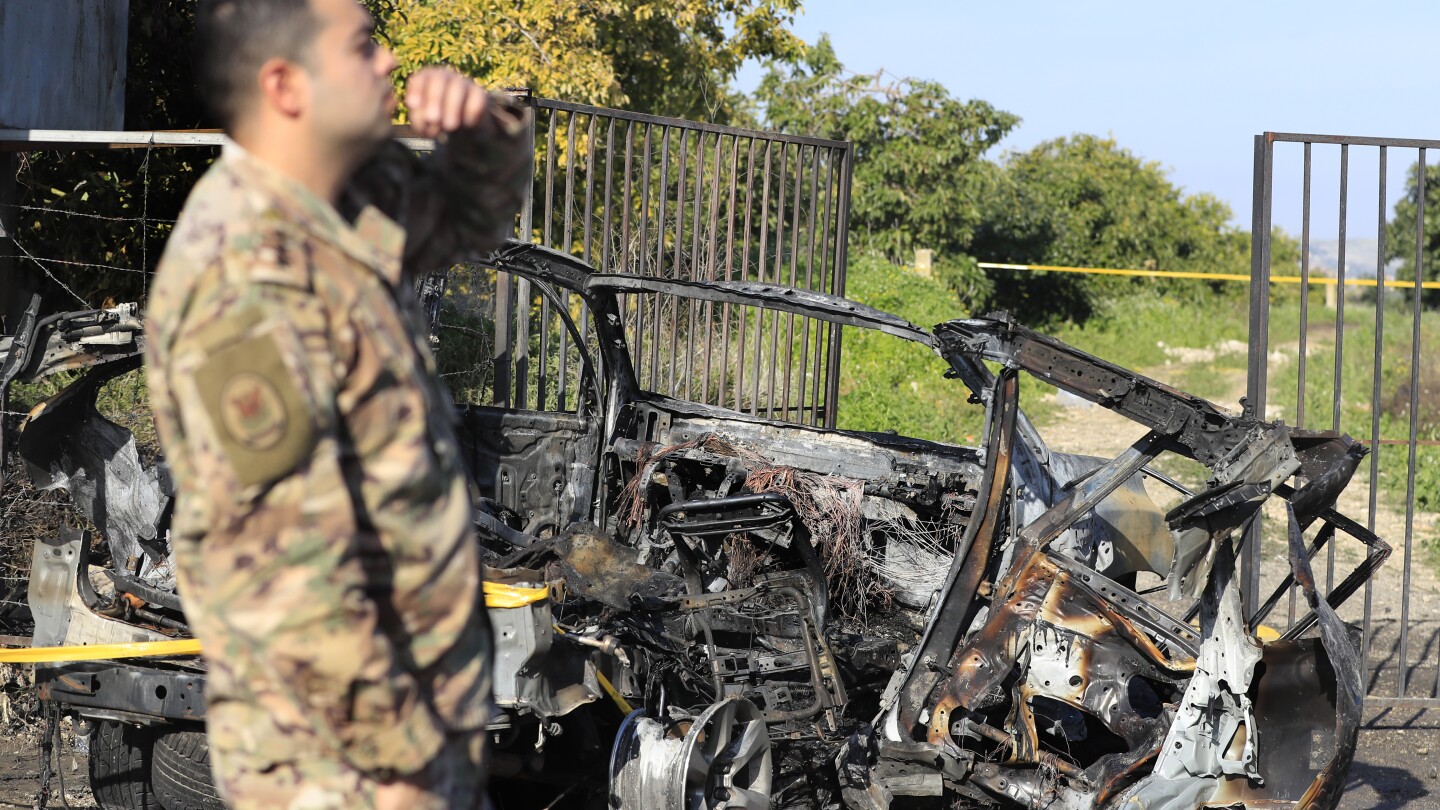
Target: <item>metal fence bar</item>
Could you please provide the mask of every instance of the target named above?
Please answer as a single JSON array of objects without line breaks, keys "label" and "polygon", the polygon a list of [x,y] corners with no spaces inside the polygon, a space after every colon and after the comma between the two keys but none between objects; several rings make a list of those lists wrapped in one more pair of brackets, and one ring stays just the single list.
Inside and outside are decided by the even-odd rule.
[{"label": "metal fence bar", "polygon": [[[1252,214],[1252,269],[1248,358],[1248,387],[1244,411],[1253,418],[1264,419],[1268,378],[1268,359],[1270,247],[1270,226],[1273,176],[1272,145],[1262,136],[1256,136],[1254,144],[1255,178]],[[1243,598],[1246,604],[1257,604],[1259,599],[1260,567],[1260,531],[1259,520],[1250,524],[1243,541],[1240,572]]]},{"label": "metal fence bar", "polygon": [[[720,204],[720,189],[722,185],[722,144],[724,135],[717,133],[715,137],[713,179],[710,202],[709,233],[707,252],[707,280],[717,280],[717,270]],[[713,302],[707,301],[704,308],[705,334],[705,351],[702,375],[701,399],[706,402],[712,401],[710,390],[712,360],[713,356],[714,320],[715,308]],[[718,396],[713,401],[720,402],[722,397]]]},{"label": "metal fence bar", "polygon": [[[788,284],[793,287],[797,282],[797,263],[800,251],[801,203],[804,178],[803,172],[804,166],[803,156],[805,145],[796,145],[795,177],[792,202],[791,243]],[[793,363],[794,315],[788,312],[785,316],[786,326],[785,330],[783,383],[781,393],[781,410],[788,415],[790,411],[790,394],[792,385]]]},{"label": "metal fence bar", "polygon": [[[842,167],[836,223],[836,260],[831,280],[831,293],[843,296],[845,287],[846,269],[848,265],[848,227],[850,198],[853,179],[854,155],[853,151],[845,150],[842,154]],[[828,375],[825,406],[825,426],[832,429],[836,427],[838,416],[838,405],[842,328],[838,325],[832,325],[828,361]]]},{"label": "metal fence bar", "polygon": [[[694,198],[692,220],[690,277],[700,280],[705,278],[707,271],[702,268],[709,264],[701,262],[702,234],[702,209],[705,197],[704,190],[706,147],[706,132],[696,132],[697,141]],[[687,300],[685,306],[687,311],[688,331],[685,341],[686,355],[684,382],[681,390],[687,398],[695,398],[693,380],[697,339],[697,301]],[[698,398],[704,402],[707,396],[702,392]],[[677,346],[672,352],[672,357],[678,350]],[[675,317],[678,322],[678,309]]]},{"label": "metal fence bar", "polygon": [[[739,281],[747,280],[749,275],[750,242],[753,208],[754,176],[756,145],[755,138],[749,139],[746,178],[746,194],[745,219]],[[743,397],[745,377],[746,337],[746,321],[748,308],[741,306],[737,308],[738,320],[738,343],[734,410],[743,410]]]},{"label": "metal fence bar", "polygon": [[[726,210],[726,228],[724,268],[724,279],[728,281],[732,280],[734,271],[733,258],[735,219],[735,213],[739,184],[739,160],[740,138],[732,135],[728,202]],[[729,355],[731,324],[731,306],[728,302],[722,305],[721,325],[722,337],[720,356],[721,364],[718,388],[715,402],[723,405],[726,397],[727,383],[729,379]]]},{"label": "metal fence bar", "polygon": [[[811,149],[811,181],[808,232],[808,250],[804,285],[807,290],[813,288],[819,190],[820,148],[816,147]],[[802,319],[801,353],[799,362],[800,374],[799,400],[803,413],[807,412],[806,407],[807,392],[811,391],[809,383],[810,373],[809,355],[811,332],[811,319]],[[811,415],[807,421],[814,423],[815,398],[811,396],[808,411]]]},{"label": "metal fence bar", "polygon": [[[1378,146],[1378,214],[1376,267],[1377,293],[1375,312],[1375,335],[1373,351],[1371,427],[1371,447],[1368,488],[1367,529],[1374,532],[1376,525],[1379,485],[1380,434],[1381,408],[1372,406],[1381,398],[1381,375],[1383,362],[1386,234],[1385,202],[1387,198],[1387,146]],[[1363,642],[1361,646],[1362,672],[1369,671],[1374,584],[1373,578],[1367,580],[1364,587]],[[1373,556],[1373,550],[1367,549],[1367,559]]]},{"label": "metal fence bar", "polygon": [[[542,244],[547,247],[555,247],[552,235],[554,212],[554,178],[556,143],[556,121],[558,113],[551,109],[547,122],[546,165],[544,178],[545,194]],[[547,406],[549,356],[549,334],[550,306],[548,297],[541,296],[541,308],[539,324],[539,355],[537,371],[537,389],[536,408],[544,410]],[[523,302],[528,314],[531,301]]]},{"label": "metal fence bar", "polygon": [[[676,178],[676,208],[674,246],[672,258],[670,277],[682,277],[681,267],[685,225],[684,210],[686,190],[686,174],[688,151],[688,133],[681,129]],[[675,363],[678,332],[678,308],[676,300],[670,296],[672,308],[670,323],[669,343],[670,349],[669,355],[670,395],[675,396]],[[662,311],[668,296],[655,295],[657,314]],[[659,350],[659,321],[656,320],[655,351]],[[658,376],[652,389],[660,390]],[[657,369],[659,364],[658,353],[655,357]]]},{"label": "metal fence bar", "polygon": [[1412,581],[1415,480],[1417,460],[1416,443],[1418,427],[1420,348],[1422,304],[1421,290],[1418,285],[1421,280],[1424,261],[1424,214],[1426,191],[1426,148],[1421,147],[1418,152],[1417,168],[1416,229],[1414,275],[1417,285],[1412,294],[1413,307],[1411,361],[1412,375],[1409,402],[1409,438],[1405,517],[1405,551],[1403,567],[1403,598],[1401,604],[1401,633],[1399,643],[1399,670],[1397,697],[1408,698],[1409,662],[1410,598]]},{"label": "metal fence bar", "polygon": [[[1440,148],[1440,141],[1430,140],[1266,133],[1256,140],[1255,209],[1252,222],[1251,368],[1248,392],[1265,395],[1266,369],[1253,361],[1267,352],[1269,313],[1269,296],[1261,292],[1271,262],[1269,218],[1273,203],[1274,144],[1295,142],[1304,147],[1301,284],[1310,282],[1312,158],[1314,143],[1339,146],[1336,284],[1339,295],[1334,304],[1333,372],[1329,429],[1365,434],[1372,454],[1369,460],[1366,527],[1373,531],[1381,523],[1381,491],[1387,465],[1400,463],[1399,457],[1382,457],[1383,446],[1405,445],[1404,536],[1394,543],[1405,551],[1399,572],[1400,611],[1392,632],[1388,622],[1377,625],[1374,612],[1377,582],[1366,581],[1361,622],[1363,632],[1362,665],[1368,674],[1366,699],[1371,705],[1390,707],[1440,707],[1440,671],[1436,659],[1432,609],[1415,599],[1417,499],[1422,454],[1440,443],[1420,435],[1432,429],[1429,415],[1422,415],[1421,376],[1426,302],[1418,288],[1411,296],[1408,358],[1386,362],[1387,345],[1386,298],[1397,282],[1407,289],[1415,282],[1389,280],[1384,269],[1395,248],[1392,227],[1415,228],[1411,275],[1422,284],[1428,271],[1425,232],[1430,150]],[[1361,381],[1355,368],[1345,366],[1345,353],[1361,335],[1345,317],[1350,308],[1344,292],[1353,272],[1348,220],[1350,147],[1375,148],[1378,159],[1373,332],[1368,385]],[[1414,149],[1417,156],[1405,200],[1415,206],[1413,222],[1387,222],[1389,167],[1392,149]],[[1308,422],[1308,390],[1313,384],[1305,364],[1315,341],[1308,335],[1309,299],[1301,295],[1299,379],[1295,384],[1297,425]],[[1409,407],[1405,440],[1381,437],[1386,418],[1399,420],[1401,407]],[[1405,393],[1385,400],[1387,366],[1409,377]],[[1334,588],[1334,567],[1342,563],[1333,543],[1316,542],[1313,551],[1327,544],[1327,591]],[[1346,392],[1346,385],[1368,389],[1368,424],[1360,428],[1362,394]],[[1264,414],[1264,399],[1249,396],[1246,410],[1257,416]],[[1401,499],[1398,470],[1388,476],[1397,501]],[[1414,634],[1425,627],[1423,638]]]},{"label": "metal fence bar", "polygon": [[[825,216],[823,221],[820,247],[821,259],[820,282],[822,286],[827,275],[834,272],[833,258],[835,254],[830,248],[831,230],[831,211],[834,201],[837,178],[837,166],[834,150],[829,150],[827,157],[827,174],[825,198]],[[822,370],[823,357],[822,346],[828,345],[828,337],[831,324],[827,322],[816,322],[813,377],[812,404],[813,411],[811,424],[818,425],[824,421],[824,412],[825,408],[822,387],[825,375]]]},{"label": "metal fence bar", "polygon": [[[646,123],[641,170],[640,228],[636,252],[639,257],[639,266],[625,271],[647,276],[643,261],[648,254],[648,231],[652,168],[653,124]],[[644,296],[635,296],[636,314],[635,341],[633,346],[636,362],[644,365],[644,341],[646,300]],[[660,235],[656,243],[663,246],[664,220],[664,206],[667,195],[665,173],[667,165],[662,157],[658,196],[661,214],[657,220],[656,231]],[[651,358],[650,366],[651,374],[650,388],[654,388],[657,374],[655,358],[659,355],[658,335],[650,344]],[[650,316],[657,328],[660,321],[660,309],[657,301]],[[661,139],[662,151],[668,140],[670,128],[661,126]],[[659,274],[660,260],[658,252],[654,272]]]},{"label": "metal fence bar", "polygon": [[[562,239],[564,251],[573,251],[573,216],[575,199],[576,133],[577,115],[572,113],[568,118],[566,140],[566,173]],[[560,324],[559,334],[557,410],[565,412],[567,403],[569,332]],[[569,291],[561,291],[561,303],[565,311],[561,317],[569,313]],[[579,350],[583,351],[584,347],[580,345]]]},{"label": "metal fence bar", "polygon": [[[777,174],[778,184],[777,191],[775,241],[774,283],[781,284],[784,265],[784,240],[786,185],[787,181],[786,170],[789,152],[789,144],[780,142],[780,162]],[[780,314],[777,310],[770,313],[770,358],[767,371],[766,390],[766,419],[774,419],[776,373],[779,365],[778,356]]]},{"label": "metal fence bar", "polygon": [[[1339,241],[1337,263],[1337,290],[1343,290],[1345,285],[1348,215],[1348,192],[1349,144],[1341,144],[1340,149],[1340,161],[1339,216],[1338,223]],[[1345,295],[1337,293],[1337,304],[1335,318],[1336,347],[1335,351],[1332,408],[1332,430],[1339,431],[1343,398],[1344,327]],[[1335,544],[1330,544],[1327,550],[1326,583],[1325,589],[1327,593],[1334,587]]]},{"label": "metal fence bar", "polygon": [[[762,282],[766,280],[769,226],[769,211],[773,141],[766,140],[760,222],[760,232],[757,279]],[[758,415],[760,388],[760,379],[763,373],[761,364],[763,341],[763,310],[755,309],[756,331],[756,338],[750,414]]]}]

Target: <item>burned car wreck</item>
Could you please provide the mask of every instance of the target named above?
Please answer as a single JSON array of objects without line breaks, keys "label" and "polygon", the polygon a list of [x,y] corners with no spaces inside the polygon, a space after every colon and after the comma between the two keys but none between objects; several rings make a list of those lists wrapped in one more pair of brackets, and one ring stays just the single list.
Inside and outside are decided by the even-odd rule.
[{"label": "burned car wreck", "polygon": [[[1334,612],[1389,555],[1384,542],[1333,509],[1365,451],[1348,437],[1242,417],[1026,329],[1002,315],[952,321],[929,330],[836,296],[750,282],[695,282],[597,273],[569,255],[513,243],[488,260],[553,300],[582,356],[583,401],[565,413],[460,404],[462,450],[473,477],[496,655],[492,782],[515,795],[609,807],[959,807],[1046,808],[1335,807],[1354,751],[1363,699],[1356,634]],[[24,459],[36,486],[68,489],[79,512],[104,538],[95,547],[73,528],[36,545],[30,591],[37,646],[162,640],[185,636],[183,605],[165,561],[170,485],[161,460],[144,463],[131,435],[95,410],[96,392],[108,381],[138,368],[144,329],[132,308],[37,318],[36,308],[4,343],[3,385],[85,367],[85,375],[32,409],[6,446]],[[782,422],[642,390],[627,345],[622,297],[649,295],[762,308],[885,333],[933,349],[938,368],[986,407],[986,431],[980,448]],[[113,771],[90,774],[102,807],[134,806],[152,791],[163,807],[208,806],[176,785],[204,716],[203,663],[183,656],[37,665],[41,696],[88,720],[145,763],[119,791]],[[1019,406],[1020,371],[1140,423],[1146,435],[1113,460],[1071,456],[1049,449]],[[1266,504],[1285,515],[1291,572],[1262,605],[1243,605],[1236,558]],[[1309,560],[1343,535],[1368,547],[1366,561],[1329,594],[1318,593]],[[1294,584],[1311,608],[1277,640],[1261,644],[1254,630]],[[1196,461],[1209,476],[1195,492],[1151,466],[1164,453]],[[1178,505],[1164,512],[1147,491],[1145,481],[1174,490]],[[590,321],[576,324],[565,296],[579,296]],[[1160,583],[1144,595],[1133,588],[1142,572]]]}]

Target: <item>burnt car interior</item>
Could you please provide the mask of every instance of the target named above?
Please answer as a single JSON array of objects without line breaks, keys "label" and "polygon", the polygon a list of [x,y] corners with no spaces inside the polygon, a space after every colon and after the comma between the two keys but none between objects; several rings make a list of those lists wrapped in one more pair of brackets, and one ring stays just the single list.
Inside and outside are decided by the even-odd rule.
[{"label": "burnt car interior", "polygon": [[[1362,697],[1356,633],[1334,613],[1384,562],[1390,547],[1333,507],[1366,451],[1349,437],[1240,416],[1025,328],[1003,314],[946,322],[929,331],[850,300],[773,285],[598,274],[571,255],[512,242],[485,263],[526,279],[555,305],[582,359],[580,404],[561,412],[460,404],[461,443],[474,483],[477,534],[487,562],[487,601],[496,641],[491,781],[501,802],[569,802],[573,807],[796,808],[1048,808],[1335,807],[1355,747]],[[69,491],[77,521],[35,547],[29,596],[37,646],[159,640],[187,635],[164,540],[172,489],[162,459],[145,459],[132,434],[95,410],[99,387],[139,368],[144,324],[133,306],[39,318],[38,298],[14,335],[1,339],[0,396],[8,413],[12,383],[84,371],[5,432],[3,452],[19,454],[35,487]],[[788,423],[643,390],[638,381],[620,302],[623,296],[666,296],[774,310],[917,342],[937,355],[936,370],[968,388],[987,413],[980,447]],[[166,734],[195,732],[204,717],[203,664],[192,656],[36,666],[41,697],[105,728],[139,729],[136,745],[167,757]],[[1135,421],[1147,432],[1115,459],[1080,457],[1049,449],[1020,406],[1020,372]],[[1237,559],[1268,509],[1282,524],[1292,573],[1259,605],[1243,604]],[[1318,591],[1309,561],[1329,543],[1362,543],[1366,560],[1328,594]],[[1255,632],[1293,585],[1310,609],[1277,640],[1262,643]],[[1204,467],[1204,486],[1188,488],[1154,464],[1168,454]],[[95,790],[104,807],[127,806],[115,791]],[[588,322],[573,319],[566,296],[581,298]],[[165,807],[171,794],[157,768],[154,789]],[[1173,496],[1167,511],[1151,496],[1157,487]]]}]

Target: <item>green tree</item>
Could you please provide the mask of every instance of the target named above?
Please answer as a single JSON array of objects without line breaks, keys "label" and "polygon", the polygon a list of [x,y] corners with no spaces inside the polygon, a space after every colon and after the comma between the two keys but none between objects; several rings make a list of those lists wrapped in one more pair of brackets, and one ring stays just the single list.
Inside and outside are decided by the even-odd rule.
[{"label": "green tree", "polygon": [[770,67],[756,94],[767,125],[785,132],[854,142],[854,167],[850,227],[852,247],[881,254],[893,263],[907,263],[917,248],[935,250],[940,274],[960,293],[963,302],[970,305],[986,297],[984,281],[967,249],[985,215],[981,203],[993,172],[981,157],[1018,123],[1019,119],[980,100],[958,101],[939,83],[907,78],[898,80],[884,73],[854,74],[846,71],[824,36],[795,65]]},{"label": "green tree", "polygon": [[[1417,207],[1419,182],[1419,164],[1415,163],[1409,169],[1405,192],[1395,205],[1393,216],[1386,226],[1386,261],[1401,260],[1395,278],[1413,281],[1415,276]],[[1424,192],[1424,228],[1420,246],[1421,276],[1424,281],[1440,280],[1440,213],[1440,166],[1428,166],[1425,173]],[[1440,290],[1424,290],[1421,299],[1425,306],[1433,308],[1440,303]]]},{"label": "green tree", "polygon": [[[1208,194],[1185,195],[1168,177],[1160,163],[1143,160],[1111,139],[1082,134],[1045,142],[1026,152],[1012,155],[993,173],[983,201],[983,221],[969,247],[973,254],[989,262],[1249,274],[1249,234],[1228,224],[1232,212],[1223,202]],[[1029,323],[1082,322],[1093,314],[1102,298],[1132,294],[1139,289],[1153,289],[1167,295],[1211,295],[1222,292],[1243,292],[1243,284],[1008,271],[995,273],[991,305],[1008,309]],[[1276,265],[1290,261],[1292,249],[1283,236],[1275,246]]]},{"label": "green tree", "polygon": [[728,85],[746,58],[791,60],[801,53],[804,44],[787,28],[800,8],[800,0],[593,0],[581,4],[564,0],[386,0],[394,5],[388,16],[388,38],[404,73],[425,64],[445,62],[496,87],[526,86],[537,94],[578,102],[622,107],[641,112],[717,121],[731,120],[740,108]]}]

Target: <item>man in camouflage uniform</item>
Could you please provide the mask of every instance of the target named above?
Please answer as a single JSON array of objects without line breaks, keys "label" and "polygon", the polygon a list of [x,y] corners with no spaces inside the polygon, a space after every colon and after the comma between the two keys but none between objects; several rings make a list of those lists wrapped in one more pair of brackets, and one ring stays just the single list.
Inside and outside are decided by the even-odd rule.
[{"label": "man in camouflage uniform", "polygon": [[424,161],[389,139],[394,58],[374,41],[373,21],[354,0],[201,0],[197,15],[201,88],[234,141],[195,188],[167,246],[150,298],[148,376],[157,426],[178,487],[171,539],[186,615],[205,650],[211,760],[222,798],[238,808],[456,807],[483,804],[482,730],[490,713],[490,643],[467,482],[457,453],[451,402],[438,381],[414,287],[416,273],[495,246],[509,231],[531,171],[525,115],[453,71],[431,67],[410,77],[405,98],[416,133],[439,139],[437,152]]}]

